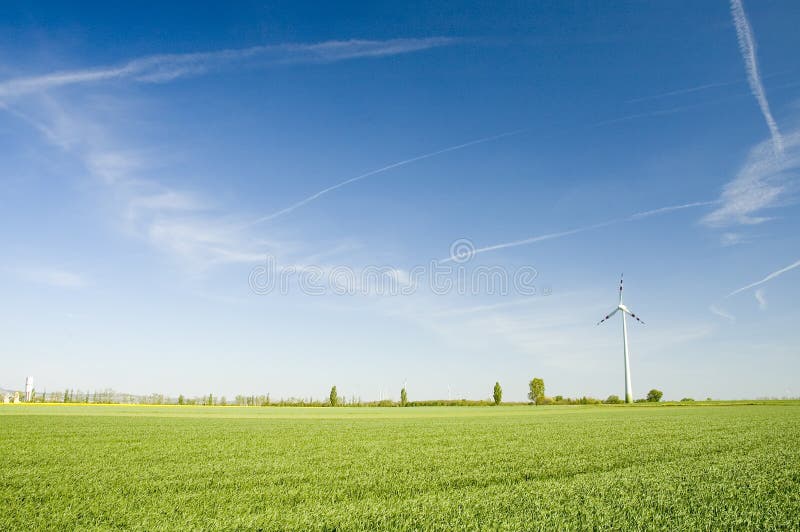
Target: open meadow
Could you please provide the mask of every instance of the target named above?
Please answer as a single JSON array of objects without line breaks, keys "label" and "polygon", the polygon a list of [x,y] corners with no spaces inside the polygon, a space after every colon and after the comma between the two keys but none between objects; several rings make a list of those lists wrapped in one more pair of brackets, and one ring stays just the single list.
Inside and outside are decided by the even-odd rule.
[{"label": "open meadow", "polygon": [[666,406],[339,408],[6,405],[0,408],[0,530],[49,529],[442,529],[573,529],[577,528],[710,529],[800,529],[800,402],[756,404]]}]

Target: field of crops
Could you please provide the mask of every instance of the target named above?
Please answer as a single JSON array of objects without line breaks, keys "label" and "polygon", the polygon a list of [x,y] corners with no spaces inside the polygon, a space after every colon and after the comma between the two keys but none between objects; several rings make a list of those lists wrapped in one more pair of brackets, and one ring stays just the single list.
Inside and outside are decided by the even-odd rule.
[{"label": "field of crops", "polygon": [[116,528],[151,530],[200,529],[566,529],[594,527],[664,529],[800,529],[800,403],[775,403],[763,405],[528,407],[356,408],[168,407],[2,405],[0,409],[0,530]]}]

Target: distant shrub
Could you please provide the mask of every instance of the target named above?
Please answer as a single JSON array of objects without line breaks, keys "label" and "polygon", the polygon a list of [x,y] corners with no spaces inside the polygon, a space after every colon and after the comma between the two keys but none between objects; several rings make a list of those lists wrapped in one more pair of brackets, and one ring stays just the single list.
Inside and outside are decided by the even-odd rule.
[{"label": "distant shrub", "polygon": [[290,397],[288,398],[281,398],[277,403],[269,403],[274,406],[289,407],[297,406],[306,407],[314,407],[329,406],[329,401],[316,400],[309,398],[300,398]]},{"label": "distant shrub", "polygon": [[536,398],[536,405],[550,405],[554,404],[554,402],[552,398],[543,395]]},{"label": "distant shrub", "polygon": [[267,406],[269,403],[269,394],[265,395],[236,395],[234,400],[234,404],[238,406]]},{"label": "distant shrub", "polygon": [[494,404],[493,401],[483,400],[454,399],[456,400],[429,400],[408,402],[408,406],[414,407],[429,406],[490,406]]},{"label": "distant shrub", "polygon": [[543,397],[542,401],[546,402],[538,403],[535,404],[545,404],[568,405],[600,404],[604,401],[594,398],[585,396],[578,398],[572,398],[559,395],[552,398]]},{"label": "distant shrub", "polygon": [[607,398],[604,402],[607,404],[619,404],[623,403],[619,396],[615,395],[611,395],[607,397]]},{"label": "distant shrub", "polygon": [[649,402],[659,402],[663,396],[663,392],[659,390],[655,389],[651,389],[648,393],[646,399]]},{"label": "distant shrub", "polygon": [[644,398],[634,399],[634,403],[642,403],[647,402],[647,399]]},{"label": "distant shrub", "polygon": [[578,400],[578,404],[586,405],[589,404],[600,404],[603,402],[600,400],[595,398],[584,396],[579,399]]},{"label": "distant shrub", "polygon": [[681,402],[694,402],[695,400],[693,398],[689,397],[685,397],[681,399]]}]

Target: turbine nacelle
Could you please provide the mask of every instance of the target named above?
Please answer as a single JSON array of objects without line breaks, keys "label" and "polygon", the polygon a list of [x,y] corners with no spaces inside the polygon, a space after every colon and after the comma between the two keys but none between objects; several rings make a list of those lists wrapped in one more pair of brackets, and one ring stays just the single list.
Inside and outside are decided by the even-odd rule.
[{"label": "turbine nacelle", "polygon": [[618,306],[596,324],[598,325],[609,319],[611,317],[618,312],[622,311],[623,315],[627,314],[638,321],[639,323],[644,324],[644,322],[624,304],[622,303],[623,283],[622,279],[620,280],[619,297],[619,301]]}]

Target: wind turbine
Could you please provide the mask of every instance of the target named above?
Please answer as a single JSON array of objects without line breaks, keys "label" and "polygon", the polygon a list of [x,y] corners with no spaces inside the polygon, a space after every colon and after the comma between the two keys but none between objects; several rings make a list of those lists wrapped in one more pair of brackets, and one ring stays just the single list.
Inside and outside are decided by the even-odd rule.
[{"label": "wind turbine", "polygon": [[623,304],[623,280],[621,275],[619,290],[619,302],[616,308],[596,324],[599,325],[618,312],[622,312],[623,345],[625,374],[625,403],[633,403],[630,373],[629,354],[628,343],[626,319],[626,314],[630,314],[632,318],[643,324],[645,323]]}]

